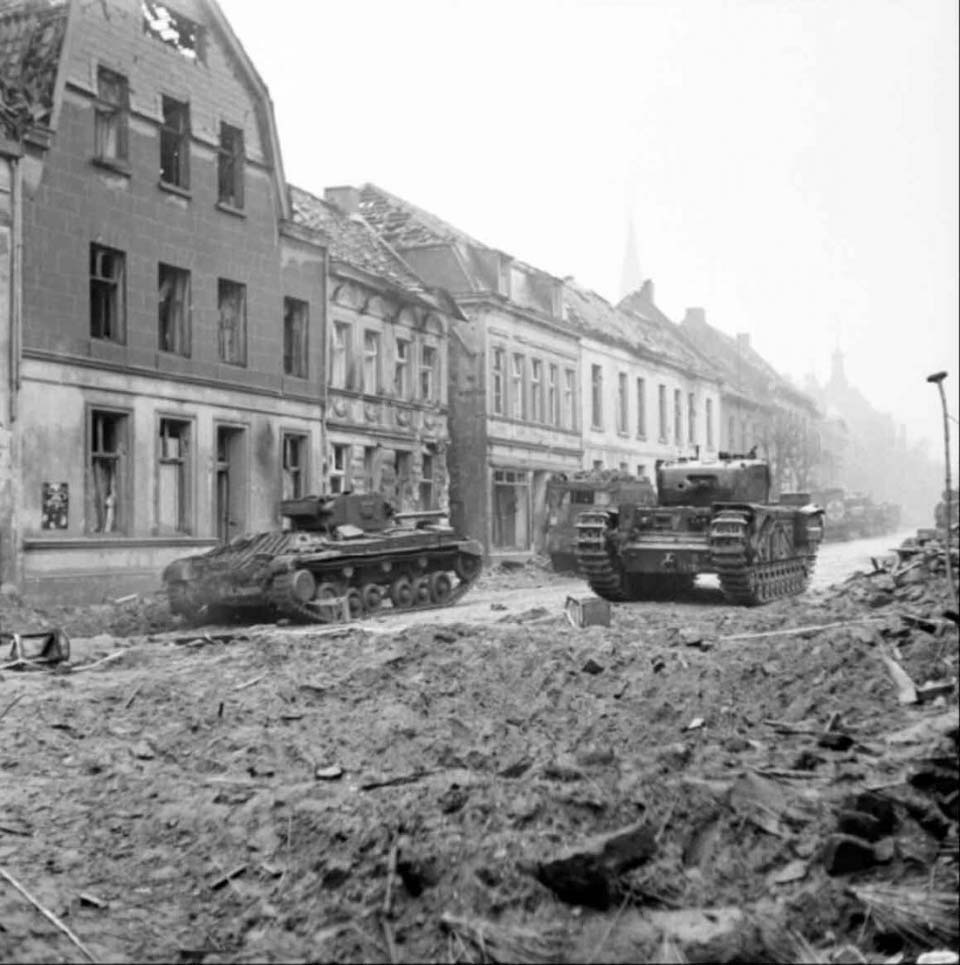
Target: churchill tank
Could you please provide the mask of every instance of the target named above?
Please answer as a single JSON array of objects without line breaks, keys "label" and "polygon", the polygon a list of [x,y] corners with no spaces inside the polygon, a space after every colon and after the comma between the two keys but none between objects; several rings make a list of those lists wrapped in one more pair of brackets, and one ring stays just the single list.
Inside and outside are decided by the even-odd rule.
[{"label": "churchill tank", "polygon": [[483,547],[477,540],[461,538],[438,511],[396,513],[386,499],[377,494],[344,493],[282,501],[281,510],[289,528],[239,537],[203,553],[172,561],[161,574],[172,612],[199,623],[256,612],[306,623],[331,623],[364,617],[391,607],[395,610],[450,606],[466,593],[482,571]]},{"label": "churchill tank", "polygon": [[755,456],[720,453],[716,460],[680,460],[664,463],[657,470],[657,504],[653,507],[622,502],[618,508],[586,510],[578,516],[576,550],[579,567],[595,593],[614,602],[672,597],[691,589],[698,574],[717,574],[725,597],[732,603],[751,606],[800,593],[807,587],[823,534],[823,511],[804,493],[784,493],[776,503],[770,500],[772,486],[769,465]]}]

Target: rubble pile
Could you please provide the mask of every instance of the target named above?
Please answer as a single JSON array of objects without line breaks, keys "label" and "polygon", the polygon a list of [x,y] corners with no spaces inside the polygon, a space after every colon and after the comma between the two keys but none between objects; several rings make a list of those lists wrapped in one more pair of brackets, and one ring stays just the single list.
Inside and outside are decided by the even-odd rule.
[{"label": "rubble pile", "polygon": [[[0,864],[101,960],[224,962],[265,961],[731,961],[915,962],[922,953],[957,947],[957,625],[944,616],[943,577],[924,564],[925,581],[895,583],[900,561],[826,591],[752,610],[726,606],[707,588],[687,602],[613,605],[610,625],[581,628],[535,604],[544,573],[534,566],[489,573],[488,587],[530,585],[528,606],[513,610],[493,601],[487,621],[392,628],[388,620],[321,631],[254,627],[74,644],[75,671],[4,672],[0,681],[0,726],[17,737],[0,749]],[[0,881],[0,958],[40,962],[76,954],[68,936]],[[896,595],[910,585],[924,590],[914,599]]]}]

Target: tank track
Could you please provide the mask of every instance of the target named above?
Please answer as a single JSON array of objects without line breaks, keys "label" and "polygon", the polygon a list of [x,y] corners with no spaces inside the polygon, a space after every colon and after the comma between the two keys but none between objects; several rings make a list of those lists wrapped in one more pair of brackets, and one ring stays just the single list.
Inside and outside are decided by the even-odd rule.
[{"label": "tank track", "polygon": [[719,578],[722,591],[731,602],[749,606],[754,606],[802,593],[806,588],[815,563],[815,555],[805,555],[770,561],[751,562],[749,530],[750,516],[745,510],[721,510],[711,522],[709,542],[713,566]]},{"label": "tank track", "polygon": [[618,562],[612,557],[607,546],[607,537],[610,527],[609,513],[599,511],[585,511],[580,514],[577,521],[577,537],[575,545],[575,553],[580,574],[585,577],[594,593],[603,598],[615,602],[622,602],[629,599],[625,584],[625,579]]},{"label": "tank track", "polygon": [[332,625],[354,622],[367,616],[401,614],[406,612],[448,608],[460,600],[474,584],[482,571],[482,565],[466,564],[460,567],[459,558],[455,571],[458,581],[452,588],[449,596],[441,602],[415,602],[411,607],[399,608],[390,605],[371,613],[364,612],[354,615],[347,621],[344,617],[342,605],[311,605],[299,599],[293,589],[295,571],[280,574],[274,577],[267,591],[268,600],[279,616],[301,623]]}]

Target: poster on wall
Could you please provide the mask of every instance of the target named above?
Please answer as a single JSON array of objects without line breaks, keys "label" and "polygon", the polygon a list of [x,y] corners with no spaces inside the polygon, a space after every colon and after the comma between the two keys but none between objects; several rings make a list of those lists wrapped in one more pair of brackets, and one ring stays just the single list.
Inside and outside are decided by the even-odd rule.
[{"label": "poster on wall", "polygon": [[67,482],[57,483],[43,482],[42,487],[42,513],[41,528],[45,530],[58,529],[68,529],[69,488]]}]

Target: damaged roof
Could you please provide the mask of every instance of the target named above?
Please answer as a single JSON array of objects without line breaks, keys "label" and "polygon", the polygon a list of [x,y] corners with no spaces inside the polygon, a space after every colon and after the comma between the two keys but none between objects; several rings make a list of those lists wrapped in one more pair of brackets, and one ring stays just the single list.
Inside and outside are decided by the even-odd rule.
[{"label": "damaged roof", "polygon": [[764,405],[773,402],[776,396],[789,397],[792,401],[813,411],[817,411],[817,405],[812,397],[795,386],[754,349],[746,338],[742,339],[726,334],[703,319],[693,323],[682,326],[683,333],[698,350],[709,357],[720,371],[729,387],[758,405]]},{"label": "damaged roof", "polygon": [[68,0],[0,0],[0,119],[6,135],[17,140],[33,125],[48,125],[53,108],[56,79],[66,26],[68,9]]},{"label": "damaged roof", "polygon": [[369,274],[383,278],[398,287],[423,295],[427,295],[427,287],[420,278],[406,263],[373,229],[362,216],[348,214],[335,205],[300,188],[291,185],[289,189],[294,223],[323,233],[327,240],[327,246],[331,258]]},{"label": "damaged roof", "polygon": [[572,279],[565,279],[563,293],[565,319],[582,334],[615,341],[643,355],[706,378],[718,377],[695,351],[690,349],[672,323],[659,318],[656,311],[629,310],[614,306],[598,294],[579,285]]}]

